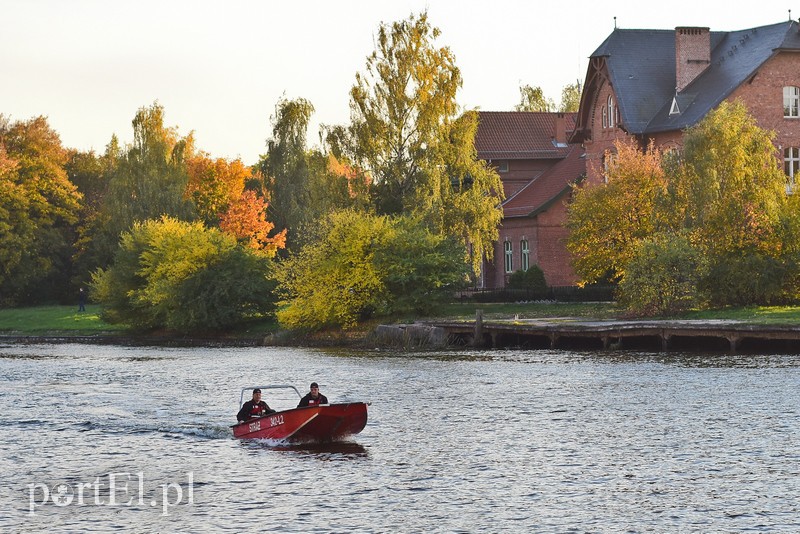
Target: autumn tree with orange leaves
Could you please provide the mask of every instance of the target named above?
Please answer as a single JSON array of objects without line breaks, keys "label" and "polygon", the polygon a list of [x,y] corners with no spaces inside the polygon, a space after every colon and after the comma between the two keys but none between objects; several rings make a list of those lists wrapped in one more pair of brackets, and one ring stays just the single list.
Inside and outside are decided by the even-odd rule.
[{"label": "autumn tree with orange leaves", "polygon": [[248,247],[255,250],[260,251],[270,257],[274,256],[278,249],[285,248],[286,238],[286,229],[271,237],[270,233],[275,225],[266,220],[267,202],[253,191],[246,190],[237,201],[232,204],[220,220],[219,228],[223,231],[234,236]]},{"label": "autumn tree with orange leaves", "polygon": [[217,226],[221,217],[241,196],[246,182],[251,176],[251,171],[238,159],[231,161],[221,158],[213,159],[206,153],[200,153],[187,159],[187,172],[189,176],[185,196],[193,201],[199,217],[209,226]]}]

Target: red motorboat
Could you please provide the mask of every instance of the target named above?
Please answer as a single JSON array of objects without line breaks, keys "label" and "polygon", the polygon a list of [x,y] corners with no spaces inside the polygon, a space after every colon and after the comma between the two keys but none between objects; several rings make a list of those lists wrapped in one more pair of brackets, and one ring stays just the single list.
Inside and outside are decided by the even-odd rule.
[{"label": "red motorboat", "polygon": [[[367,403],[359,402],[351,402],[293,408],[250,419],[232,426],[234,437],[242,439],[269,439],[282,442],[299,443],[314,443],[335,441],[347,436],[361,432],[367,423]],[[292,385],[270,385],[243,388],[239,406],[243,403],[245,392],[256,388],[263,389],[292,389],[302,398],[302,394]]]}]

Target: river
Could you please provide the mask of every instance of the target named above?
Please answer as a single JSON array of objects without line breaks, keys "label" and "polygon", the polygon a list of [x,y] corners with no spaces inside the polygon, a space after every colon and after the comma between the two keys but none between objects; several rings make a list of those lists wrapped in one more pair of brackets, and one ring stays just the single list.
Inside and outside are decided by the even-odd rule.
[{"label": "river", "polygon": [[[0,346],[0,532],[312,532],[800,532],[800,355],[737,356],[659,353],[536,351],[469,351],[429,353],[358,352],[284,348],[150,348],[59,344]],[[288,383],[305,392],[314,380],[331,402],[371,401],[366,429],[343,444],[313,447],[285,447],[260,441],[237,441],[230,434],[243,386]],[[297,397],[266,390],[264,398],[275,409],[296,405]]]}]

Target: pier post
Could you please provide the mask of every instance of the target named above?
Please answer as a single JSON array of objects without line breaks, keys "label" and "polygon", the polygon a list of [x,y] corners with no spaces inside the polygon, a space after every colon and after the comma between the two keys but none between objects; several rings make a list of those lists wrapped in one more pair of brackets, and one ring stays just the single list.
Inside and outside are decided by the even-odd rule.
[{"label": "pier post", "polygon": [[482,309],[476,309],[476,315],[474,328],[473,347],[481,347],[483,344],[483,313]]}]

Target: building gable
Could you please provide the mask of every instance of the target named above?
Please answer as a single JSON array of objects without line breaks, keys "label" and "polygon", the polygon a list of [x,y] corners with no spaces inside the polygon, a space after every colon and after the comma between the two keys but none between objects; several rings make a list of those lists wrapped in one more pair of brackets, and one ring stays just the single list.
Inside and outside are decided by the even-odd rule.
[{"label": "building gable", "polygon": [[596,94],[606,82],[614,89],[620,114],[620,127],[629,134],[644,135],[684,129],[695,124],[730,95],[735,89],[748,81],[766,61],[781,51],[800,51],[800,35],[797,22],[790,21],[746,30],[727,32],[709,32],[710,59],[687,77],[688,82],[679,92],[676,65],[676,32],[668,30],[633,30],[615,29],[592,55],[584,87],[578,121],[572,140],[578,143],[592,138],[592,122],[593,106],[598,104]]}]

